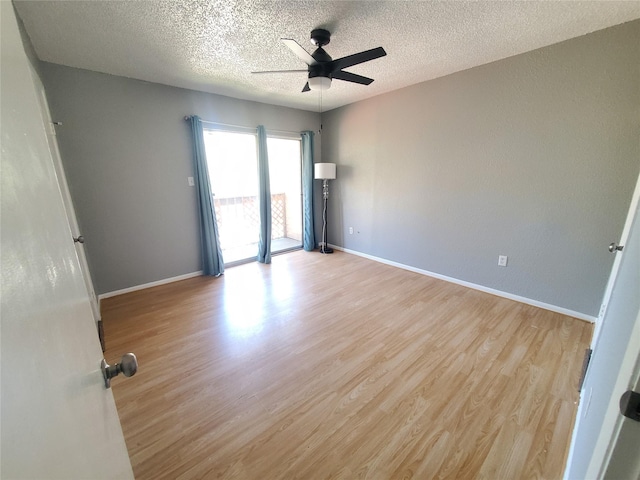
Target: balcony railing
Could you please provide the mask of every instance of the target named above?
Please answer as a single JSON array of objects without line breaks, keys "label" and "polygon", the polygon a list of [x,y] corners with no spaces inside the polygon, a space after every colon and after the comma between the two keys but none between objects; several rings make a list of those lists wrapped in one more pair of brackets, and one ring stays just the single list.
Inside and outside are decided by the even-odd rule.
[{"label": "balcony railing", "polygon": [[[258,242],[260,223],[259,203],[257,196],[239,196],[241,197],[214,198],[214,206],[217,220],[220,242],[222,248],[238,245],[244,245]],[[271,194],[272,224],[272,240],[283,238],[287,237],[286,193]]]}]

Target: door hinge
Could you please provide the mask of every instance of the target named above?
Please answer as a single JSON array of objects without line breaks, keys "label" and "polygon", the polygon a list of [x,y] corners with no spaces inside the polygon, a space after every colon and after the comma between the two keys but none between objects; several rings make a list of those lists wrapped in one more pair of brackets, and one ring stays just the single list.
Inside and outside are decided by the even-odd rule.
[{"label": "door hinge", "polygon": [[589,348],[585,350],[585,354],[583,359],[582,370],[578,386],[578,392],[581,392],[586,376],[586,375],[592,354],[592,349]]}]

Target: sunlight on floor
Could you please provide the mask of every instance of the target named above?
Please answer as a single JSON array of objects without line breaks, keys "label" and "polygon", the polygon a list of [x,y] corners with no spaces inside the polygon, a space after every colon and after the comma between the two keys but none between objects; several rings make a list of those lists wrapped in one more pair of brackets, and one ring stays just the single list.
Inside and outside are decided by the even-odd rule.
[{"label": "sunlight on floor", "polygon": [[[258,243],[251,243],[251,244],[228,248],[222,250],[224,261],[226,265],[242,260],[249,259],[254,259],[257,257],[258,247]],[[284,238],[272,239],[271,244],[271,248],[272,254],[278,253],[287,250],[301,247],[301,241],[292,238],[282,237]]]}]

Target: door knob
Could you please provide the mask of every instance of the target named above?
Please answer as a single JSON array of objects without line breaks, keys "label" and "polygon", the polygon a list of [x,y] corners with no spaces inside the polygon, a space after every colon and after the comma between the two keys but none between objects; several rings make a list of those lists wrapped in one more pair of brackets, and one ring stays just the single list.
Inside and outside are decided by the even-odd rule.
[{"label": "door knob", "polygon": [[127,377],[133,376],[137,371],[138,365],[136,356],[132,353],[127,353],[122,356],[120,363],[113,365],[107,364],[106,360],[102,358],[101,367],[105,383],[105,388],[110,388],[110,380],[121,373]]},{"label": "door knob", "polygon": [[74,243],[79,243],[83,244],[84,242],[84,237],[81,235],[77,236],[79,237],[73,237]]},{"label": "door knob", "polygon": [[640,422],[640,393],[633,391],[627,391],[622,395],[619,403],[621,414],[626,417],[636,421]]},{"label": "door knob", "polygon": [[617,251],[622,251],[624,247],[625,246],[618,245],[614,242],[610,244],[608,248],[609,252],[613,253]]}]

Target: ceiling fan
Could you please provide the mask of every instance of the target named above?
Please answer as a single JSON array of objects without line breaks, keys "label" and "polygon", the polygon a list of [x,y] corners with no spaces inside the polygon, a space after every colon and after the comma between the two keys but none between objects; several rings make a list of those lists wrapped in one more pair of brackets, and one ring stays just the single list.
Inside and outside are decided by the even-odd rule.
[{"label": "ceiling fan", "polygon": [[313,29],[310,34],[311,42],[318,47],[313,54],[309,54],[299,43],[292,39],[281,38],[282,42],[299,58],[308,65],[307,70],[295,70],[265,71],[251,72],[256,74],[271,73],[285,73],[308,72],[308,80],[301,92],[313,90],[325,90],[330,88],[332,79],[337,79],[369,86],[374,80],[370,78],[344,71],[343,69],[385,56],[385,50],[381,47],[368,50],[334,60],[327,54],[323,47],[330,43],[331,33],[324,29]]}]

